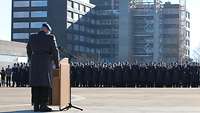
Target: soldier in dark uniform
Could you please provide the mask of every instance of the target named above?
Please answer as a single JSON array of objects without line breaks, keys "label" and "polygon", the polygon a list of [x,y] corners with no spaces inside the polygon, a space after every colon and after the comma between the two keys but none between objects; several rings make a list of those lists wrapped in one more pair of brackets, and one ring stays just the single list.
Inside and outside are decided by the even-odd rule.
[{"label": "soldier in dark uniform", "polygon": [[21,87],[26,87],[26,66],[24,62],[21,67]]},{"label": "soldier in dark uniform", "polygon": [[77,81],[77,85],[78,87],[82,87],[83,85],[83,80],[84,76],[83,78],[84,74],[84,65],[83,65],[79,63],[76,69],[77,73],[76,79]]},{"label": "soldier in dark uniform", "polygon": [[25,81],[24,79],[24,84],[25,86],[29,86],[29,68],[28,64],[23,64],[25,65],[24,70],[24,76],[23,74]]},{"label": "soldier in dark uniform", "polygon": [[155,86],[156,74],[156,69],[154,65],[155,64],[152,64],[148,66],[148,71],[147,69],[148,73],[147,75],[148,83],[148,87],[152,88],[153,87]]},{"label": "soldier in dark uniform", "polygon": [[139,72],[139,87],[146,87],[146,65],[144,64],[142,65],[141,65],[139,69],[140,69]]},{"label": "soldier in dark uniform", "polygon": [[102,64],[99,68],[99,84],[98,82],[99,87],[103,87],[104,83],[104,73],[105,75],[104,70],[104,65]]},{"label": "soldier in dark uniform", "polygon": [[162,69],[160,65],[157,65],[156,68],[156,84],[155,82],[156,87],[162,87],[162,75],[163,77],[162,73]]},{"label": "soldier in dark uniform", "polygon": [[6,81],[7,87],[10,87],[11,85],[11,80],[12,68],[11,70],[10,65],[8,65],[8,67],[6,69]]},{"label": "soldier in dark uniform", "polygon": [[121,79],[122,81],[121,77],[122,73],[121,72],[121,68],[120,64],[117,64],[114,69],[114,76],[115,74],[114,82],[115,80],[114,85],[116,87],[121,87]]},{"label": "soldier in dark uniform", "polygon": [[76,87],[76,81],[77,83],[76,78],[76,64],[72,63],[71,63],[70,67],[71,79],[71,85],[72,87]]},{"label": "soldier in dark uniform", "polygon": [[108,71],[107,77],[108,75],[107,80],[108,78],[107,82],[108,80],[108,85],[107,83],[108,87],[113,87],[113,83],[114,73],[113,75],[114,71],[112,65],[113,64],[109,64],[109,66],[107,68],[107,73]]},{"label": "soldier in dark uniform", "polygon": [[165,76],[164,81],[166,87],[172,87],[172,83],[171,80],[172,82],[171,77],[173,70],[172,72],[172,67],[169,65],[167,65],[166,70],[167,68]]},{"label": "soldier in dark uniform", "polygon": [[17,78],[17,71],[18,71],[16,63],[15,62],[12,68],[12,87],[15,87],[16,86]]},{"label": "soldier in dark uniform", "polygon": [[173,87],[177,87],[178,83],[178,81],[179,77],[178,79],[179,71],[177,64],[173,66],[172,69],[173,69],[172,80]]},{"label": "soldier in dark uniform", "polygon": [[131,68],[131,73],[133,82],[132,85],[133,87],[137,87],[139,83],[139,65],[135,64],[133,64]]},{"label": "soldier in dark uniform", "polygon": [[4,68],[2,67],[0,74],[1,74],[1,86],[5,87],[6,81],[5,82],[6,78],[6,73]]},{"label": "soldier in dark uniform", "polygon": [[18,63],[15,65],[17,66],[16,69],[16,87],[20,87],[20,64]]},{"label": "soldier in dark uniform", "polygon": [[51,30],[50,26],[47,24],[43,24],[40,31],[37,33],[30,36],[27,46],[27,52],[30,65],[30,83],[32,91],[32,103],[34,106],[34,111],[49,112],[53,110],[47,106],[48,100],[49,99],[52,85],[52,67],[53,69],[52,62],[54,61],[55,66],[58,70],[59,66],[59,55],[57,46],[55,36],[50,34]]},{"label": "soldier in dark uniform", "polygon": [[188,73],[188,67],[187,69],[188,66],[186,64],[181,67],[182,75],[182,87],[188,87],[189,81],[189,80],[188,76],[189,78]]},{"label": "soldier in dark uniform", "polygon": [[93,87],[97,87],[98,79],[98,66],[96,64],[93,66],[92,73],[92,81]]},{"label": "soldier in dark uniform", "polygon": [[122,70],[123,70],[122,77],[123,83],[123,87],[127,87],[130,86],[130,81],[129,76],[130,78],[129,74],[130,76],[130,67],[128,63],[127,63],[123,65]]},{"label": "soldier in dark uniform", "polygon": [[19,85],[17,86],[22,87],[23,87],[23,79],[24,81],[23,74],[23,64],[21,62],[20,64],[18,72],[19,70],[18,74],[19,72],[18,77],[18,81]]},{"label": "soldier in dark uniform", "polygon": [[193,87],[197,88],[199,84],[199,72],[197,64],[195,63],[193,67],[194,75],[194,82],[193,85],[194,83]]}]

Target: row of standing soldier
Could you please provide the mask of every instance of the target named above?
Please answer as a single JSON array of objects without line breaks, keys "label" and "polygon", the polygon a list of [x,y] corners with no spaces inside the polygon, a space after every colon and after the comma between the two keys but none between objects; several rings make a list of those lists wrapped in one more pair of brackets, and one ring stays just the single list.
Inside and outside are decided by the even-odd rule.
[{"label": "row of standing soldier", "polygon": [[72,63],[71,68],[71,75],[72,73],[71,80],[72,86],[77,87],[198,87],[199,85],[199,79],[200,67],[196,64],[191,65],[191,64],[180,65],[176,64],[164,65],[160,64],[156,65],[147,65],[149,64],[142,65],[130,64],[126,63],[122,64],[88,64]]},{"label": "row of standing soldier", "polygon": [[[142,65],[123,63],[117,64],[91,64],[71,63],[71,82],[73,87],[199,87],[199,81],[200,65],[189,65],[191,64],[183,65],[172,64],[170,65],[163,65],[159,64],[157,65],[153,64],[153,65],[148,64]],[[15,87],[22,87],[29,86],[29,68],[28,64],[22,63],[15,63],[13,67],[8,66],[7,68],[2,68],[0,73],[1,77],[0,86]]]},{"label": "row of standing soldier", "polygon": [[1,78],[0,82],[0,86],[5,87],[24,87],[29,86],[29,68],[28,64],[22,63],[18,64],[20,63],[15,63],[12,68],[9,64],[7,67],[4,68],[3,66],[0,72]]}]

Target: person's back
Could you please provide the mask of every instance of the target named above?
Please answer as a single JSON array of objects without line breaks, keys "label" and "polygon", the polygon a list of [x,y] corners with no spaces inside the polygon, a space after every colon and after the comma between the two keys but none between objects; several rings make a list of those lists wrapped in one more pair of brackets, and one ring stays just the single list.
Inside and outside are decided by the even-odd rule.
[{"label": "person's back", "polygon": [[49,92],[51,91],[52,83],[52,70],[53,66],[52,64],[53,60],[57,68],[59,67],[58,60],[59,60],[59,56],[57,46],[55,39],[55,36],[50,34],[51,30],[49,25],[47,24],[43,24],[40,32],[31,35],[28,42],[27,47],[27,52],[28,58],[30,65],[30,84],[32,92],[32,103],[34,106],[34,111],[48,112],[53,110],[47,106],[47,105],[49,97],[50,97]]},{"label": "person's back", "polygon": [[38,33],[33,34],[30,36],[30,40],[29,42],[31,46],[32,51],[36,53],[33,54],[37,54],[38,51],[38,54],[43,52],[46,53],[50,53],[51,51],[51,46],[54,40],[54,38],[53,40],[54,36],[49,34],[44,33],[46,32],[41,31]]},{"label": "person's back", "polygon": [[[34,76],[31,76],[31,80],[32,80],[30,84],[31,86],[38,85],[47,86],[52,84],[47,82],[49,78],[37,79],[42,77],[41,76],[42,73],[41,72],[45,73],[44,71],[52,67],[49,67],[52,62],[50,61],[54,60],[52,58],[56,56],[51,52],[55,51],[53,47],[54,45],[54,36],[49,34],[47,34],[44,32],[40,31],[39,33],[31,35],[30,40],[29,38],[29,43],[31,46],[32,55],[31,56],[31,65],[35,68],[31,68],[34,73],[35,73]],[[55,57],[54,59],[56,59]]]}]

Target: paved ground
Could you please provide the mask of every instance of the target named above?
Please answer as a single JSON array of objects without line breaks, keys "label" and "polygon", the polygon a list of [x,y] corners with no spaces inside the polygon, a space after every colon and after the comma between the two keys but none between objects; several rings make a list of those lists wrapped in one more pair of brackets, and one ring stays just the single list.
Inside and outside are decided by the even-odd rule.
[{"label": "paved ground", "polygon": [[[73,113],[200,113],[200,89],[108,89],[110,88],[105,89],[83,88],[84,89],[75,88],[73,91],[73,104],[78,106],[84,109],[83,112],[73,109],[68,110],[64,112]],[[30,105],[30,89],[18,88],[9,88],[11,89],[4,88],[0,88],[0,112],[9,113],[22,113],[31,112],[32,108]],[[56,113],[58,108],[57,107],[53,107]]]}]

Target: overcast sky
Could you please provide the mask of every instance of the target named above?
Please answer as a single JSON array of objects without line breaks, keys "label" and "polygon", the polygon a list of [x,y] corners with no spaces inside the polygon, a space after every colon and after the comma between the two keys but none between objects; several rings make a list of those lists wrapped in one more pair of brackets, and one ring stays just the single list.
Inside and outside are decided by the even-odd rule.
[{"label": "overcast sky", "polygon": [[[200,26],[200,18],[199,14],[200,6],[199,8],[200,2],[200,0],[187,0],[187,9],[190,11],[191,15],[191,48],[192,50],[199,47],[200,43],[200,37],[198,32],[200,32],[199,28]],[[10,40],[11,34],[11,0],[0,0],[0,40]],[[163,2],[167,1],[176,2],[180,0],[163,0]]]}]

